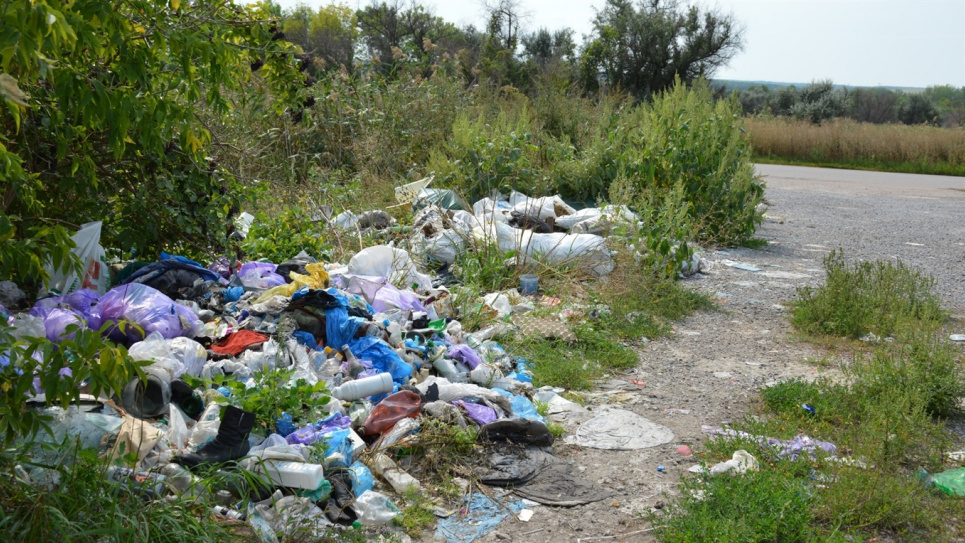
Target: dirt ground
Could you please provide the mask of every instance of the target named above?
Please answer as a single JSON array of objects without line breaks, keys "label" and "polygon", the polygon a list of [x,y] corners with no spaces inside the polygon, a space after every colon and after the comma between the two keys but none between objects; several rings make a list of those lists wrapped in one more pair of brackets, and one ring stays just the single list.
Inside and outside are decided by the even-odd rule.
[{"label": "dirt ground", "polygon": [[[698,446],[706,439],[700,425],[722,425],[745,416],[757,390],[766,384],[798,376],[812,377],[821,372],[814,362],[826,353],[793,337],[783,303],[796,297],[796,287],[823,282],[822,258],[833,248],[842,247],[849,259],[897,258],[924,269],[938,279],[937,291],[960,320],[965,306],[965,178],[854,172],[778,166],[758,167],[766,182],[767,217],[757,234],[769,243],[759,250],[744,248],[706,251],[703,256],[711,264],[706,273],[685,281],[687,286],[709,294],[718,302],[719,311],[698,313],[676,324],[673,336],[639,344],[640,366],[624,374],[611,376],[586,395],[591,413],[605,406],[626,409],[673,430],[674,440],[664,445],[633,451],[607,451],[566,444],[560,439],[554,447],[557,458],[573,465],[580,475],[615,492],[612,498],[575,508],[532,507],[534,514],[529,522],[507,520],[479,542],[552,543],[590,541],[652,541],[645,513],[674,494],[679,480],[696,461],[677,452],[680,445]],[[761,271],[746,271],[726,264],[747,263]],[[568,435],[578,426],[567,423]],[[432,533],[422,539],[432,541]]]}]

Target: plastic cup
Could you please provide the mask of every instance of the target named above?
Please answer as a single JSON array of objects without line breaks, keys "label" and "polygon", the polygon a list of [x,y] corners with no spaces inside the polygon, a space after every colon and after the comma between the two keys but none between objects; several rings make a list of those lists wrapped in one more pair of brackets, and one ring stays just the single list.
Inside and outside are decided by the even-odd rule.
[{"label": "plastic cup", "polygon": [[538,288],[538,276],[531,274],[525,274],[520,277],[520,293],[523,295],[533,295],[537,294]]}]

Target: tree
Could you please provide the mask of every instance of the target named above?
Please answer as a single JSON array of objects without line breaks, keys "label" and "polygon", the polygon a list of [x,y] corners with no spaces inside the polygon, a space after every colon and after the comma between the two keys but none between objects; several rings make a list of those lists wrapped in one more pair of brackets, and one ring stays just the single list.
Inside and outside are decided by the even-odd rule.
[{"label": "tree", "polygon": [[927,96],[922,93],[909,94],[907,99],[903,101],[899,109],[898,116],[902,123],[910,125],[921,124],[937,124],[938,112]]},{"label": "tree", "polygon": [[198,119],[198,110],[206,109],[221,117],[229,114],[228,95],[254,77],[263,80],[259,87],[271,93],[272,113],[280,114],[307,97],[303,76],[295,66],[292,45],[284,41],[265,4],[242,6],[211,0],[125,0],[7,0],[0,9],[0,79],[5,110],[0,110],[0,180],[3,196],[0,218],[0,276],[27,283],[47,278],[42,264],[66,265],[71,244],[66,233],[82,222],[104,220],[102,244],[109,248],[153,256],[161,249],[191,248],[194,254],[219,251],[227,236],[226,221],[249,193],[218,165],[208,129]]},{"label": "tree", "polygon": [[284,17],[283,28],[287,40],[302,47],[303,51],[323,60],[325,69],[335,69],[342,66],[350,69],[353,63],[358,31],[355,11],[346,6],[334,4],[320,7],[317,12],[306,6],[300,5]]},{"label": "tree", "polygon": [[374,3],[357,12],[358,25],[363,44],[371,58],[376,59],[389,70],[398,62],[410,57],[418,59],[424,58],[439,43],[453,54],[466,42],[461,31],[453,25],[434,15],[413,1],[408,4],[396,0],[392,3]]},{"label": "tree", "polygon": [[605,6],[596,16],[591,36],[582,53],[581,68],[588,88],[595,88],[600,78],[605,78],[607,84],[620,87],[640,99],[647,99],[656,92],[671,87],[677,75],[688,84],[699,77],[710,77],[717,68],[726,64],[742,47],[742,30],[733,18],[718,11],[701,11],[697,6],[683,7],[675,0],[653,0],[641,1],[636,8],[630,0],[607,0]]},{"label": "tree", "polygon": [[573,29],[563,29],[552,33],[544,27],[535,32],[522,37],[523,55],[527,60],[541,69],[552,62],[572,62],[577,46],[573,40]]},{"label": "tree", "polygon": [[789,114],[799,119],[805,119],[815,124],[838,117],[844,113],[847,102],[847,92],[842,89],[835,89],[832,80],[824,80],[810,83],[798,93],[798,100],[789,110]]},{"label": "tree", "polygon": [[858,121],[879,124],[896,122],[898,110],[898,93],[885,88],[856,88],[850,94],[849,117]]}]

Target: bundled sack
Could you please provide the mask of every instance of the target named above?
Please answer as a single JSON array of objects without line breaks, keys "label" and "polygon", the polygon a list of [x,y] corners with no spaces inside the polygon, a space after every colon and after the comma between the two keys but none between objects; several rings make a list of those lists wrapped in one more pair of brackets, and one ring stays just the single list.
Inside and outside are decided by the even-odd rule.
[{"label": "bundled sack", "polygon": [[137,283],[116,287],[103,296],[91,311],[89,326],[92,330],[100,330],[106,325],[105,334],[112,340],[129,345],[142,340],[155,331],[167,340],[177,337],[194,337],[202,332],[203,324],[191,309],[175,302],[154,288]]}]

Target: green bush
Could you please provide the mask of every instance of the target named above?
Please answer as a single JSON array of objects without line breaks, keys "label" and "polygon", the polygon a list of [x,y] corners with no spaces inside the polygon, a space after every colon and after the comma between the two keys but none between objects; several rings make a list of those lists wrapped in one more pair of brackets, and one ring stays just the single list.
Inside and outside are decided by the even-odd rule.
[{"label": "green bush", "polygon": [[817,540],[810,537],[813,531],[811,527],[810,493],[803,482],[785,478],[782,472],[766,469],[756,472],[749,472],[738,477],[698,477],[685,480],[680,498],[670,506],[666,516],[651,518],[657,527],[659,540],[669,543],[696,543],[700,542],[729,543],[755,543],[768,541],[796,542]]},{"label": "green bush", "polygon": [[932,291],[935,281],[921,272],[908,267],[900,261],[894,263],[882,261],[862,262],[851,265],[845,264],[843,252],[838,250],[830,253],[824,260],[826,283],[819,288],[803,287],[798,289],[799,300],[794,303],[791,323],[806,333],[858,338],[872,332],[881,336],[890,336],[905,325],[934,327],[946,319],[939,299]]},{"label": "green bush", "polygon": [[328,260],[331,246],[326,240],[325,222],[311,218],[304,209],[290,207],[278,214],[258,213],[241,247],[249,259],[267,259],[275,263],[280,263],[293,257],[303,250],[316,259]]},{"label": "green bush", "polygon": [[655,190],[662,194],[678,184],[682,185],[698,241],[717,244],[735,245],[751,237],[763,216],[756,208],[762,200],[764,187],[754,174],[749,144],[742,127],[740,106],[735,99],[713,102],[710,86],[702,81],[689,88],[678,81],[674,88],[656,96],[651,106],[635,113],[643,117],[631,133],[618,159],[629,178],[636,182],[641,191]]}]

